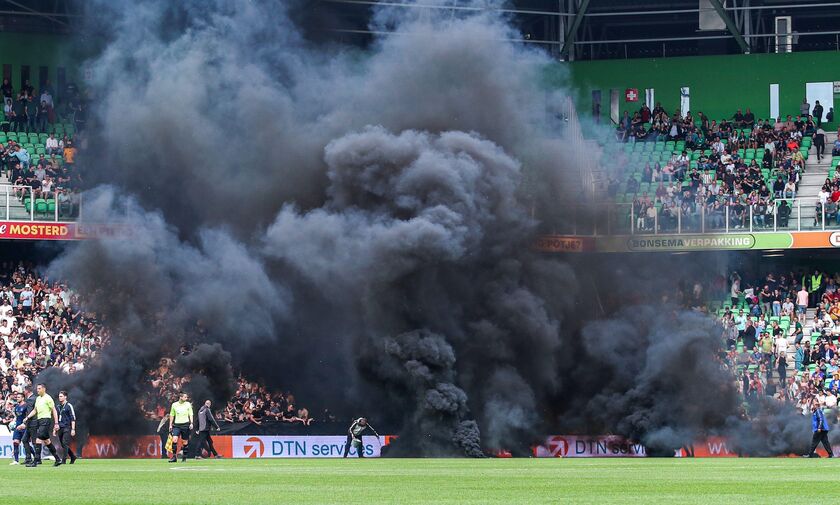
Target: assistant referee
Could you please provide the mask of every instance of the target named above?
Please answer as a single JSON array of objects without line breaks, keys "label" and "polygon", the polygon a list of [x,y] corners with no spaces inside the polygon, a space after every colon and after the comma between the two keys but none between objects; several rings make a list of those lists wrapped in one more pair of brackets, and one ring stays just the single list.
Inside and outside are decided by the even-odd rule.
[{"label": "assistant referee", "polygon": [[193,409],[191,403],[189,402],[187,393],[183,392],[179,394],[179,400],[173,403],[170,410],[169,423],[169,430],[172,435],[172,456],[169,460],[170,464],[177,461],[178,445],[179,440],[183,440],[182,453],[182,462],[185,462],[187,457],[187,445],[189,441],[190,433],[193,428]]}]

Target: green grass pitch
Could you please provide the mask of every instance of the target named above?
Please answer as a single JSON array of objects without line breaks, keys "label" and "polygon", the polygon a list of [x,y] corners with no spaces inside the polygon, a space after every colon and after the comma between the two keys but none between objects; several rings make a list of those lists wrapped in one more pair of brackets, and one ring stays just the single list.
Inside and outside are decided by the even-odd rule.
[{"label": "green grass pitch", "polygon": [[0,503],[9,504],[246,504],[461,504],[667,504],[748,504],[837,503],[840,463],[825,459],[559,459],[402,459],[336,460],[210,460],[173,464],[155,460],[79,460],[76,465],[53,468],[51,464],[31,469],[20,466],[0,465]]}]

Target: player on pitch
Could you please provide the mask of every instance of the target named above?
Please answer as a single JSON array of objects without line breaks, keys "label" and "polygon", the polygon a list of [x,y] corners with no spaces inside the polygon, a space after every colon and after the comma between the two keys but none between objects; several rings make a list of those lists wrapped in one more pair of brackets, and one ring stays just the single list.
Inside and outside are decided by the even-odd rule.
[{"label": "player on pitch", "polygon": [[[26,400],[24,395],[19,393],[15,395],[16,402],[11,413],[11,417],[4,420],[4,423],[13,423],[9,426],[13,431],[13,460],[11,465],[18,465],[21,441],[25,433],[25,424],[24,419],[28,413]],[[28,460],[31,460],[31,448],[27,443],[25,446],[25,453]]]},{"label": "player on pitch", "polygon": [[188,399],[187,393],[181,392],[179,396],[179,400],[173,403],[170,410],[169,423],[169,430],[172,435],[172,456],[169,460],[170,463],[177,462],[178,444],[179,440],[183,440],[182,453],[182,462],[185,462],[187,457],[187,446],[189,442],[190,433],[193,428],[193,408]]},{"label": "player on pitch", "polygon": [[17,424],[16,430],[21,433],[21,443],[24,447],[25,455],[25,465],[28,465],[34,461],[40,465],[40,454],[34,459],[34,449],[31,442],[35,437],[37,429],[37,420],[29,417],[29,414],[34,411],[37,397],[28,386],[25,390],[24,399],[25,410],[23,420]]}]

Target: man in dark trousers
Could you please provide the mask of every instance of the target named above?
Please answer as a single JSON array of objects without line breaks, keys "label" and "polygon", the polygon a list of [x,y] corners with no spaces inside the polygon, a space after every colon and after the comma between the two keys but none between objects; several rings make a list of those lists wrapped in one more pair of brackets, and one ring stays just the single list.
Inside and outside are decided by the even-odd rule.
[{"label": "man in dark trousers", "polygon": [[29,414],[34,410],[36,397],[28,386],[25,390],[25,405],[26,407],[23,422],[18,425],[16,429],[22,431],[21,444],[23,445],[25,453],[25,465],[29,465],[34,461],[40,462],[40,454],[34,458],[34,450],[31,445],[35,435],[37,427],[37,420],[29,418]]},{"label": "man in dark trousers", "polygon": [[829,458],[833,458],[833,452],[828,437],[828,433],[830,430],[827,420],[823,411],[819,406],[818,400],[813,400],[811,405],[812,411],[812,426],[813,432],[811,448],[808,456],[811,458],[819,457],[815,451],[820,442],[826,450]]},{"label": "man in dark trousers", "polygon": [[358,419],[352,424],[348,430],[348,434],[343,456],[345,458],[348,456],[351,446],[356,448],[358,457],[360,458],[364,458],[364,445],[362,439],[362,437],[367,430],[371,430],[378,439],[379,435],[373,427],[368,423],[366,418],[363,417]]},{"label": "man in dark trousers", "polygon": [[824,109],[818,100],[817,100],[813,109],[813,116],[816,120],[817,126],[821,126],[821,121],[822,123]]},{"label": "man in dark trousers", "polygon": [[744,346],[748,351],[752,351],[756,344],[756,329],[753,325],[752,320],[748,318],[746,322],[746,326],[744,330],[743,336],[743,340]]},{"label": "man in dark trousers", "polygon": [[66,462],[69,457],[69,464],[74,464],[77,458],[75,454],[70,447],[73,438],[76,434],[76,417],[74,409],[68,400],[68,393],[65,391],[60,391],[58,396],[59,402],[58,412],[59,418],[58,427],[59,425],[58,436],[62,450],[62,460]]},{"label": "man in dark trousers", "polygon": [[197,458],[201,458],[201,452],[206,444],[209,453],[219,460],[220,456],[215,449],[210,433],[212,427],[218,431],[220,428],[211,410],[212,402],[208,399],[203,404],[198,413],[198,427],[196,440],[190,444],[193,448],[192,457]]},{"label": "man in dark trousers", "polygon": [[824,157],[825,145],[825,131],[820,127],[818,127],[813,137],[813,141],[816,151],[818,161],[821,161],[822,157]]}]

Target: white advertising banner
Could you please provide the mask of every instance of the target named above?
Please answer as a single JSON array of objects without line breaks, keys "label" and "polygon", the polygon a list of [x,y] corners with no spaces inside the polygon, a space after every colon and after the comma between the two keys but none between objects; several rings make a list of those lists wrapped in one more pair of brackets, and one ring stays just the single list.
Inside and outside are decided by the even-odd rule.
[{"label": "white advertising banner", "polygon": [[571,435],[573,436],[552,436],[547,439],[545,444],[536,447],[534,451],[535,457],[561,457],[565,458],[580,457],[646,457],[646,448],[643,444],[631,442],[619,436],[606,436],[588,437]]},{"label": "white advertising banner", "polygon": [[[234,458],[342,458],[347,436],[255,436],[232,436],[232,452]],[[364,457],[380,457],[382,446],[380,440],[373,436],[363,436],[362,440],[364,453]],[[357,457],[356,449],[351,447],[349,457]]]},{"label": "white advertising banner", "polygon": [[[13,459],[14,449],[12,437],[7,435],[5,436],[0,436],[0,459]],[[20,453],[23,454],[22,449],[18,449],[22,452]]]}]

